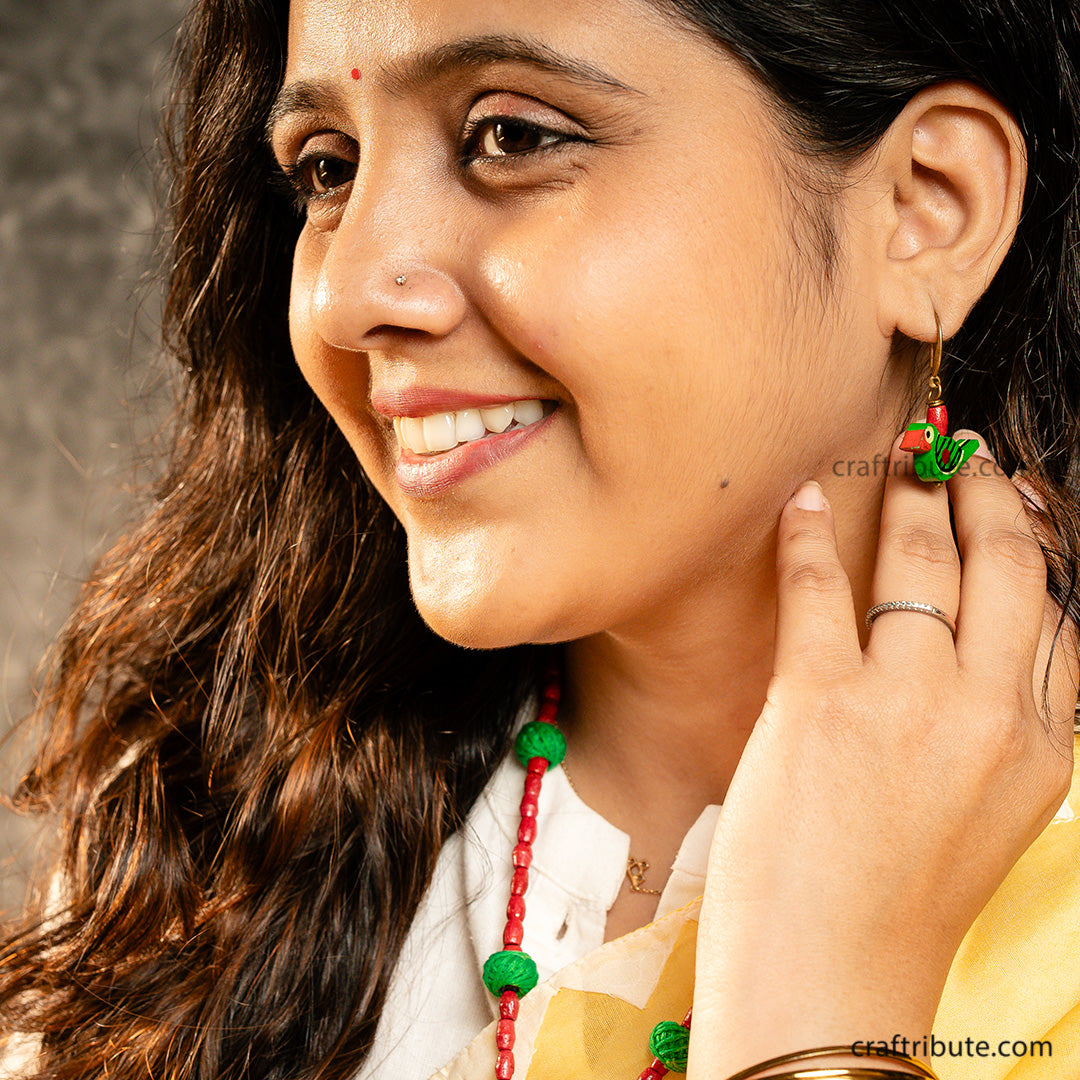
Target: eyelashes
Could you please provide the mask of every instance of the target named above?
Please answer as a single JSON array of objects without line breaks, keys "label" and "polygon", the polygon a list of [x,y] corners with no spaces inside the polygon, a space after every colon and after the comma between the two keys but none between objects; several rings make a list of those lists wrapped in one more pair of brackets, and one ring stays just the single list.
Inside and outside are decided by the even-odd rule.
[{"label": "eyelashes", "polygon": [[[572,142],[586,141],[583,136],[537,124],[512,115],[492,115],[467,121],[462,134],[465,152],[459,157],[459,163],[464,167],[479,161],[503,158],[519,158],[544,152]],[[499,145],[501,139],[511,143],[524,135],[526,139],[533,137],[551,137],[549,141],[530,149],[514,149]],[[484,153],[474,153],[466,152],[478,144],[488,150]],[[491,137],[480,137],[480,133],[489,130]]]},{"label": "eyelashes", "polygon": [[282,165],[272,178],[277,188],[293,201],[296,212],[301,214],[314,201],[325,201],[350,182],[355,174],[356,163],[323,151],[311,151],[300,156],[295,163]]},{"label": "eyelashes", "polygon": [[[461,134],[461,150],[457,158],[458,167],[466,171],[489,165],[493,168],[519,167],[545,154],[565,148],[569,144],[593,141],[577,133],[551,128],[511,115],[490,115],[468,120]],[[339,198],[355,176],[357,162],[328,150],[312,150],[301,154],[294,163],[282,165],[274,174],[274,184],[292,200],[297,213],[303,213],[318,204],[325,204]]]}]

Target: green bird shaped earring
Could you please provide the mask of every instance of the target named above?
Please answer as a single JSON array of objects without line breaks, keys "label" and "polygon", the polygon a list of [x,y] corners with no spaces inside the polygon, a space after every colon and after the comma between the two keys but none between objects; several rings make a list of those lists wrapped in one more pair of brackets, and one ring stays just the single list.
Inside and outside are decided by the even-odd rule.
[{"label": "green bird shaped earring", "polygon": [[955,440],[947,435],[948,419],[939,374],[943,350],[943,340],[940,319],[935,311],[937,338],[932,355],[926,418],[907,427],[900,449],[912,453],[915,472],[920,479],[929,482],[941,482],[953,477],[978,448],[978,439]]}]

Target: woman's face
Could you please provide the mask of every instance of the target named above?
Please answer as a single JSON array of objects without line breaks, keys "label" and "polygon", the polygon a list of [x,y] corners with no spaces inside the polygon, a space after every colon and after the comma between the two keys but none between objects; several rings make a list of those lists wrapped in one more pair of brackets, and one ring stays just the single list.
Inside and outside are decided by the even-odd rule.
[{"label": "woman's face", "polygon": [[[273,124],[274,153],[312,195],[295,257],[290,314],[292,344],[303,372],[407,532],[410,581],[419,612],[436,632],[459,644],[481,648],[573,638],[662,619],[696,593],[740,586],[770,560],[778,510],[802,478],[830,475],[831,463],[872,440],[881,363],[866,358],[884,342],[857,289],[823,300],[807,228],[788,191],[779,136],[757,87],[718,47],[639,2],[570,0],[294,0],[291,8],[287,75]],[[434,447],[489,434],[432,456],[402,447],[394,417],[402,415],[407,440],[422,430]],[[501,434],[512,401],[542,402]],[[837,270],[841,280],[853,270],[846,255]]]}]

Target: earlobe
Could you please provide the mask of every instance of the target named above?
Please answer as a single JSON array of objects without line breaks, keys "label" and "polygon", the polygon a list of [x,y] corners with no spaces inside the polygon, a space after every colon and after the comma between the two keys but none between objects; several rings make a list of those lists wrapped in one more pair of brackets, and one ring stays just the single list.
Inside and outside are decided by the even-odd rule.
[{"label": "earlobe", "polygon": [[875,167],[880,182],[891,187],[892,200],[883,200],[880,258],[882,323],[921,341],[934,335],[933,308],[939,313],[947,336],[954,334],[999,268],[1012,241],[1019,220],[1026,177],[1026,157],[1022,134],[1011,114],[993,96],[971,84],[953,81],[926,89],[911,100],[883,137]]}]

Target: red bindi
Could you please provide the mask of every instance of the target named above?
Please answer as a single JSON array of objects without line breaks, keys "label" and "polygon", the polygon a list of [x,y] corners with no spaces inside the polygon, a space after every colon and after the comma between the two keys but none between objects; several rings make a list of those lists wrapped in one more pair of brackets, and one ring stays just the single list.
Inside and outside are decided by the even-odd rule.
[{"label": "red bindi", "polygon": [[358,80],[360,77],[360,72],[358,68],[353,68],[351,72],[351,76],[354,80]]}]

